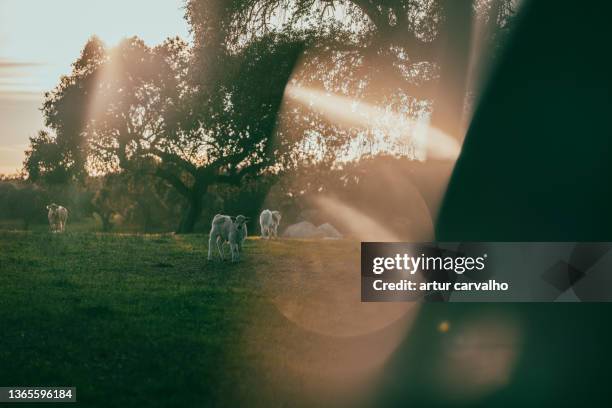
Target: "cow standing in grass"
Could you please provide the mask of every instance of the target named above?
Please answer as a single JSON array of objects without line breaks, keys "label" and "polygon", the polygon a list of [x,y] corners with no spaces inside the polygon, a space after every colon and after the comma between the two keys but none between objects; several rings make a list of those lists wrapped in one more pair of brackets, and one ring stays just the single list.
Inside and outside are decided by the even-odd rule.
[{"label": "cow standing in grass", "polygon": [[213,220],[209,237],[208,260],[212,260],[212,252],[213,244],[216,244],[219,253],[222,260],[225,260],[222,244],[228,242],[230,246],[232,261],[235,262],[239,260],[242,249],[242,245],[247,236],[247,228],[246,223],[249,219],[241,215],[235,217],[231,217],[226,215],[216,214]]},{"label": "cow standing in grass", "polygon": [[65,227],[68,216],[68,211],[65,207],[52,203],[45,208],[48,210],[48,218],[50,229],[52,233],[62,233],[65,231]]},{"label": "cow standing in grass", "polygon": [[262,238],[267,239],[278,236],[278,227],[280,223],[281,219],[281,213],[278,211],[272,211],[265,208],[260,215],[260,222],[261,234]]}]

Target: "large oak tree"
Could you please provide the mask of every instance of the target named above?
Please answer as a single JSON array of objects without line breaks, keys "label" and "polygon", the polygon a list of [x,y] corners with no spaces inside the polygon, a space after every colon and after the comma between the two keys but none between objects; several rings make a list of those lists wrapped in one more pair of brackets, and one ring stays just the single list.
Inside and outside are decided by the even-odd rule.
[{"label": "large oak tree", "polygon": [[245,177],[288,164],[292,148],[298,140],[285,138],[275,130],[276,117],[293,64],[301,52],[303,42],[285,35],[270,34],[253,41],[237,52],[226,50],[216,62],[219,72],[214,81],[196,76],[190,46],[178,39],[170,39],[158,46],[150,48],[138,38],[125,39],[116,48],[106,49],[95,37],[86,44],[71,73],[61,79],[59,85],[46,95],[43,111],[47,126],[56,132],[50,141],[48,134],[32,140],[32,148],[26,165],[32,175],[41,176],[42,168],[38,146],[44,143],[62,146],[62,152],[79,158],[80,167],[94,173],[123,171],[159,177],[174,187],[186,200],[186,210],[178,228],[178,232],[191,232],[200,215],[207,192],[212,185],[219,183],[240,184]]}]

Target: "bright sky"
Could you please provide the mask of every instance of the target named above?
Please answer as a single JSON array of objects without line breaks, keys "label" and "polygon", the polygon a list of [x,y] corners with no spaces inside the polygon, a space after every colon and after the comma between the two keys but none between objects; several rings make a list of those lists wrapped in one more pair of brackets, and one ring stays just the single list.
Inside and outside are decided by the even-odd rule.
[{"label": "bright sky", "polygon": [[185,39],[189,39],[188,26],[184,18],[184,0],[0,0],[0,174],[13,173],[20,169],[23,158],[23,152],[28,143],[28,137],[34,135],[42,126],[42,116],[38,110],[42,102],[42,93],[53,88],[61,75],[70,72],[70,65],[78,56],[82,47],[90,36],[97,35],[108,45],[114,45],[122,38],[137,35],[150,45],[162,42],[166,37],[178,35]]}]

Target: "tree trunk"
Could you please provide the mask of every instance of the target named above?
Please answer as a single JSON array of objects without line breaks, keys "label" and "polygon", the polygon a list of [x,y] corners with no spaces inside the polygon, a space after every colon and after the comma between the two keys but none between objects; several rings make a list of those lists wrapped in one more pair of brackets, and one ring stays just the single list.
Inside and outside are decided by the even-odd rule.
[{"label": "tree trunk", "polygon": [[151,224],[151,218],[150,211],[145,210],[144,212],[143,221],[143,230],[146,234],[147,233],[149,232],[149,228]]},{"label": "tree trunk", "polygon": [[440,30],[440,42],[441,46],[439,59],[440,69],[440,77],[434,102],[432,118],[432,125],[447,134],[459,140],[464,138],[464,126],[462,122],[466,93],[471,42],[473,13],[471,0],[443,0],[441,4],[443,8],[445,19]]},{"label": "tree trunk", "polygon": [[109,232],[112,228],[112,224],[111,220],[112,216],[112,212],[111,214],[100,212],[99,215],[101,219],[102,225],[102,231],[105,232]]},{"label": "tree trunk", "polygon": [[196,224],[202,212],[203,208],[203,193],[194,192],[189,198],[189,205],[187,210],[184,214],[180,222],[177,232],[178,234],[182,234],[193,233]]},{"label": "tree trunk", "polygon": [[195,183],[189,188],[177,175],[162,169],[157,170],[156,175],[166,181],[177,190],[177,192],[187,199],[188,203],[187,211],[183,215],[177,229],[176,233],[181,234],[192,233],[203,209],[203,198],[207,191],[212,179],[210,170],[204,168],[200,168],[195,175]]}]

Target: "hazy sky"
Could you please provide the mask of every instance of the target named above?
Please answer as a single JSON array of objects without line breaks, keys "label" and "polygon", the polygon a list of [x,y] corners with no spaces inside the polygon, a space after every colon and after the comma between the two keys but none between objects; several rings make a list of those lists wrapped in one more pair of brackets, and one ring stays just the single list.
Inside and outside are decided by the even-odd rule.
[{"label": "hazy sky", "polygon": [[97,35],[108,45],[114,45],[123,37],[138,35],[151,45],[161,42],[167,37],[179,35],[183,38],[188,39],[188,26],[184,18],[184,0],[0,0],[0,173],[13,173],[22,166],[23,152],[27,145],[29,136],[34,135],[42,126],[42,116],[38,109],[42,102],[42,93],[53,88],[61,75],[70,72],[70,65],[78,56],[82,47],[91,35]]}]

